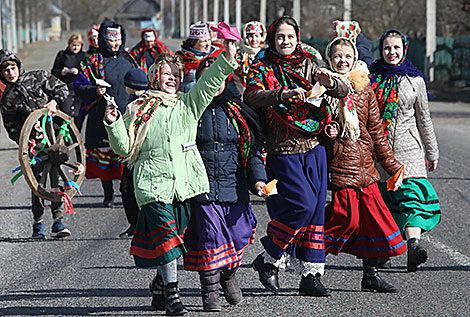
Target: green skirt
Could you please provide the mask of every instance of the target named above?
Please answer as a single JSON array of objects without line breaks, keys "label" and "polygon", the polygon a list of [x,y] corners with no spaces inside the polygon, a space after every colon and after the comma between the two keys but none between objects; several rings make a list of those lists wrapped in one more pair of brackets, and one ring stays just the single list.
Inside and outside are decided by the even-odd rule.
[{"label": "green skirt", "polygon": [[186,250],[183,240],[185,231],[188,225],[191,215],[189,202],[178,202],[176,201],[172,204],[166,204],[159,202],[152,203],[142,206],[138,216],[138,220],[133,238],[131,244],[130,254],[134,256],[134,260],[137,267],[147,268],[165,264],[170,262],[180,257]]},{"label": "green skirt", "polygon": [[396,191],[387,191],[386,187],[386,183],[379,183],[379,188],[385,202],[396,222],[403,236],[406,227],[418,227],[425,231],[430,231],[441,221],[441,212],[439,200],[435,190],[427,178],[412,178],[404,180],[402,186]]}]

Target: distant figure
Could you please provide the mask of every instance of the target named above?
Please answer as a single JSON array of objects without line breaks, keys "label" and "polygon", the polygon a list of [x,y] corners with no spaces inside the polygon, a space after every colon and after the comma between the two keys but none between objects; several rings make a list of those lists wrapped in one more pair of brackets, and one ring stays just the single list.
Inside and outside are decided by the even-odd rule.
[{"label": "distant figure", "polygon": [[86,55],[90,55],[98,52],[98,46],[99,48],[98,40],[99,30],[99,26],[95,25],[93,25],[91,29],[89,31],[88,36],[89,44],[89,48],[86,53],[88,54]]},{"label": "distant figure", "polygon": [[198,22],[190,26],[190,30],[189,37],[182,43],[181,48],[176,54],[182,57],[185,68],[184,80],[180,90],[183,92],[188,92],[194,85],[196,81],[195,73],[200,61],[205,58],[211,56],[217,57],[223,50],[218,47],[212,45],[211,36],[207,24],[202,22]]},{"label": "distant figure", "polygon": [[83,103],[80,98],[76,97],[75,92],[72,88],[75,77],[78,75],[81,61],[86,58],[86,53],[82,50],[84,43],[80,34],[72,34],[68,40],[68,45],[66,49],[59,51],[55,59],[51,73],[66,83],[69,89],[69,94],[67,98],[60,106],[60,110],[74,118],[74,121],[80,131],[82,125],[79,119],[78,120],[80,110]]},{"label": "distant figure", "polygon": [[85,146],[87,150],[87,158],[86,179],[100,178],[104,192],[103,207],[113,207],[114,193],[112,180],[121,178],[123,167],[120,157],[113,152],[110,147],[107,133],[104,127],[103,120],[105,109],[108,103],[105,97],[113,97],[117,107],[124,113],[128,102],[129,96],[126,91],[123,80],[126,73],[135,66],[132,59],[124,49],[126,37],[125,30],[121,25],[111,21],[107,21],[100,24],[98,40],[99,44],[98,52],[89,56],[81,63],[81,73],[75,78],[74,87],[77,93],[85,102],[84,109],[88,115],[85,137]]},{"label": "distant figure", "polygon": [[234,72],[234,80],[238,91],[242,96],[246,85],[246,81],[245,81],[249,68],[258,52],[261,50],[264,45],[266,38],[266,34],[267,34],[265,26],[261,22],[255,21],[251,21],[246,23],[243,30],[243,34],[244,42],[240,46],[237,52],[236,58],[239,64],[239,68]]},{"label": "distant figure", "polygon": [[148,28],[141,31],[141,41],[136,44],[130,51],[129,53],[136,61],[140,69],[147,73],[148,69],[154,62],[157,56],[162,53],[168,53],[173,54],[169,48],[162,42],[158,40],[157,36],[157,32],[152,29]]}]

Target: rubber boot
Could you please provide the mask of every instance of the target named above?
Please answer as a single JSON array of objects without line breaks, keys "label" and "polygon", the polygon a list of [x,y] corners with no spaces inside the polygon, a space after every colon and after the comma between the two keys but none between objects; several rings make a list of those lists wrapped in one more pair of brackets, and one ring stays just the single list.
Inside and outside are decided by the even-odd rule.
[{"label": "rubber boot", "polygon": [[164,286],[164,290],[165,304],[166,315],[172,315],[172,316],[185,314],[188,312],[182,302],[180,298],[178,286],[178,282],[172,282]]},{"label": "rubber boot", "polygon": [[414,272],[418,270],[419,270],[419,265],[426,262],[428,257],[427,255],[427,251],[419,244],[419,239],[413,238],[409,239],[408,239],[407,243],[408,253],[407,264],[407,268],[408,272]]},{"label": "rubber boot", "polygon": [[219,292],[220,286],[220,271],[218,268],[217,270],[205,271],[198,271],[199,275],[201,284],[201,292],[203,304],[203,310],[208,312],[213,311],[221,311],[221,305],[219,300],[220,296]]},{"label": "rubber boot", "polygon": [[363,278],[361,284],[362,291],[368,291],[384,293],[396,293],[397,289],[392,285],[387,282],[380,277],[378,273],[377,262],[378,258],[368,258],[363,260]]},{"label": "rubber boot", "polygon": [[238,267],[230,270],[223,268],[221,271],[220,279],[220,283],[222,287],[226,301],[231,305],[236,305],[240,303],[243,299],[242,294],[236,276]]},{"label": "rubber boot", "polygon": [[157,274],[150,284],[149,283],[149,288],[152,295],[152,300],[151,305],[157,310],[165,310],[164,285],[162,279],[162,278],[157,272]]}]

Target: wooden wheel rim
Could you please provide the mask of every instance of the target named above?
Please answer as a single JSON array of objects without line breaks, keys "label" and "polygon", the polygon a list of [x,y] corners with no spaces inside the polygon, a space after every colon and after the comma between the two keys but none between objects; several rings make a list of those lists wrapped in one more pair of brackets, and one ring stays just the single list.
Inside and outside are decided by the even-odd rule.
[{"label": "wooden wheel rim", "polygon": [[[72,162],[68,161],[61,164],[54,163],[48,158],[43,161],[43,175],[48,174],[44,182],[47,183],[47,179],[51,180],[52,174],[57,173],[59,178],[65,183],[68,181],[73,181],[80,187],[85,177],[85,171],[78,175],[68,174],[64,170],[64,166],[74,168],[75,163],[81,163],[86,169],[86,154],[84,145],[79,131],[74,123],[72,118],[61,111],[57,111],[52,121],[46,122],[46,129],[48,142],[44,149],[43,156],[49,157],[49,152],[52,153],[57,157],[57,152],[52,150],[55,148],[60,148],[62,153],[75,151],[77,162]],[[44,108],[33,111],[26,120],[21,131],[19,143],[19,161],[26,181],[36,197],[55,202],[60,202],[64,199],[62,195],[46,189],[40,183],[41,179],[37,178],[30,163],[31,155],[28,149],[28,143],[36,122],[41,120],[48,110]],[[70,121],[69,127],[69,131],[72,141],[72,145],[67,145],[63,144],[63,134],[56,137],[57,133],[53,127],[53,123],[60,124],[66,121]],[[63,191],[71,198],[77,193],[77,189],[73,186]],[[46,169],[48,163],[51,167],[50,170]]]}]

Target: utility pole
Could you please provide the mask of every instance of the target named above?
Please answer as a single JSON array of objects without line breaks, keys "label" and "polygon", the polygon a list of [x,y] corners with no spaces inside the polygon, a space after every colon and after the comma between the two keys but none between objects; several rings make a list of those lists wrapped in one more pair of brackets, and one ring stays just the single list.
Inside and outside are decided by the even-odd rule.
[{"label": "utility pole", "polygon": [[242,16],[242,0],[236,0],[236,27],[242,34],[241,30],[242,24],[241,26]]},{"label": "utility pole", "polygon": [[430,83],[434,81],[434,54],[436,50],[436,0],[427,0],[426,3],[426,68],[426,72]]},{"label": "utility pole", "polygon": [[260,22],[264,24],[266,27],[266,8],[267,10],[266,4],[266,0],[260,0]]},{"label": "utility pole", "polygon": [[11,21],[12,27],[11,25],[12,31],[12,50],[13,52],[17,52],[18,48],[17,34],[16,19],[16,7],[15,0],[10,0],[10,2],[11,8],[10,6],[11,14]]},{"label": "utility pole", "polygon": [[208,0],[203,0],[203,12],[202,14],[203,18],[203,22],[207,22],[208,20]]},{"label": "utility pole", "polygon": [[300,26],[301,13],[300,6],[301,6],[300,1],[301,0],[293,0],[293,16],[294,18]]},{"label": "utility pole", "polygon": [[194,4],[194,16],[193,21],[195,22],[199,21],[199,0],[194,0],[192,0],[197,2],[195,3]]},{"label": "utility pole", "polygon": [[213,14],[213,21],[217,23],[219,19],[219,0],[214,0],[213,3],[214,3]]},{"label": "utility pole", "polygon": [[186,25],[185,32],[185,37],[186,39],[189,35],[189,28],[191,24],[190,21],[190,0],[186,0],[186,8],[185,12],[186,18],[185,27]]},{"label": "utility pole", "polygon": [[343,20],[346,21],[350,21],[351,19],[351,6],[352,8],[351,0],[344,0],[344,9]]},{"label": "utility pole", "polygon": [[230,24],[230,15],[229,4],[229,0],[224,0],[224,21],[229,24]]},{"label": "utility pole", "polygon": [[186,36],[185,30],[186,32],[185,23],[184,4],[185,0],[179,0],[179,5],[180,29],[180,36],[181,38],[185,38]]},{"label": "utility pole", "polygon": [[171,0],[171,22],[170,37],[172,38],[174,37],[175,29],[175,6],[176,8],[175,0]]},{"label": "utility pole", "polygon": [[165,15],[164,0],[160,0],[160,12],[161,16],[160,33],[160,37],[164,39],[165,37],[166,39],[165,32],[165,22],[164,24],[165,19]]}]

